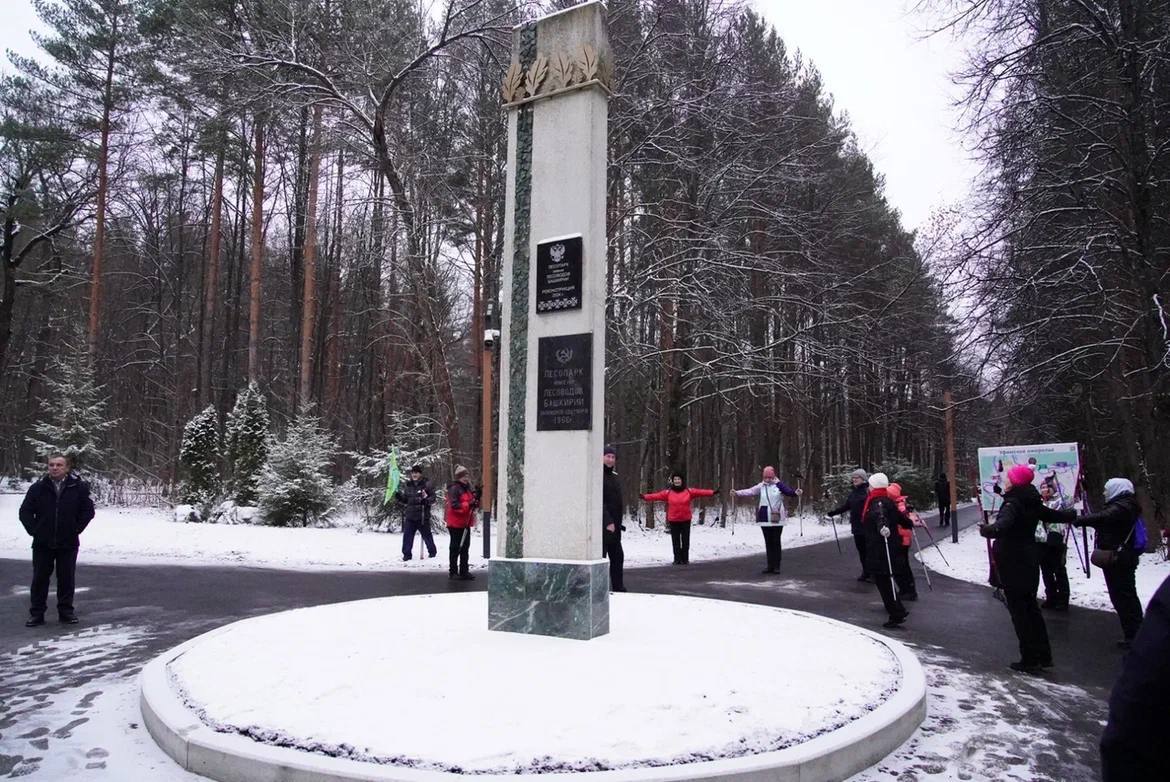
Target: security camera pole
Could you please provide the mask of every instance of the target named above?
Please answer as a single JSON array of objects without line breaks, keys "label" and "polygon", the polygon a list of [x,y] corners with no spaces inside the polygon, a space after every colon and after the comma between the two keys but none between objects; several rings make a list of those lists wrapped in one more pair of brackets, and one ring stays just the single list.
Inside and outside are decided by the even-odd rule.
[{"label": "security camera pole", "polygon": [[499,337],[500,332],[494,329],[493,317],[494,303],[488,302],[485,306],[483,318],[482,389],[482,472],[483,490],[480,503],[482,510],[483,534],[483,559],[490,559],[493,491],[494,482],[492,457],[493,451],[493,409],[492,405],[493,361],[493,348]]}]

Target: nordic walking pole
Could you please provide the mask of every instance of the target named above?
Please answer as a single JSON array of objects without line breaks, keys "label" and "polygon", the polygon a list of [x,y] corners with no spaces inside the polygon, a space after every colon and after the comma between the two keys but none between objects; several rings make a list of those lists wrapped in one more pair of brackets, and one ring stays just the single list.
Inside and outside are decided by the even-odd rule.
[{"label": "nordic walking pole", "polygon": [[929,574],[929,568],[926,566],[924,554],[916,534],[916,530],[912,527],[912,538],[918,550],[920,563],[930,591],[934,591]]},{"label": "nordic walking pole", "polygon": [[[799,529],[799,535],[803,537],[803,518],[802,509],[803,495],[798,493],[798,507]],[[796,490],[800,491],[801,489],[800,483],[803,477],[801,473],[797,472],[796,475],[798,485]]]},{"label": "nordic walking pole", "polygon": [[[891,590],[896,597],[898,593],[893,573],[889,544],[889,533],[884,538],[885,545],[884,547],[886,555],[888,568],[890,572]],[[890,530],[887,525],[885,529]]]},{"label": "nordic walking pole", "polygon": [[832,527],[834,534],[835,541],[838,549],[839,555],[843,553],[836,528],[835,519],[830,517],[828,520]]},{"label": "nordic walking pole", "polygon": [[928,536],[934,549],[940,554],[940,556],[948,568],[950,567],[949,562],[943,553],[941,548],[935,540],[928,526],[926,524],[922,527]]}]

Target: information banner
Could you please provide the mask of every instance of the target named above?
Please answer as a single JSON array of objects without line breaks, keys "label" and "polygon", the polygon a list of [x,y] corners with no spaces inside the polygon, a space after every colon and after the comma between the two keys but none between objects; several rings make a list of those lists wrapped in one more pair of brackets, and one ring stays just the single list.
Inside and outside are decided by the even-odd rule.
[{"label": "information banner", "polygon": [[1040,491],[1042,497],[1050,507],[1074,507],[1080,471],[1078,443],[1072,443],[1030,445],[978,448],[980,483],[980,498],[982,510],[996,512],[1002,504],[1001,496],[995,493],[995,488],[1003,486],[1005,473],[1015,465],[1022,464],[1032,468],[1035,476],[1033,483]]}]

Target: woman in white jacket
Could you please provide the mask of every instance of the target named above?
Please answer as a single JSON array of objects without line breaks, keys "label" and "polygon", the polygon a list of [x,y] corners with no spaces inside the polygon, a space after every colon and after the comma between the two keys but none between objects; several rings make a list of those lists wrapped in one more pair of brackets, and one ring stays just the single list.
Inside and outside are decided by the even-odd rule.
[{"label": "woman in white jacket", "polygon": [[799,489],[794,490],[778,480],[775,470],[771,465],[763,469],[761,482],[749,488],[734,491],[737,497],[757,497],[756,523],[762,530],[765,543],[767,566],[763,574],[778,574],[780,569],[782,554],[781,538],[787,514],[784,502],[784,496],[798,496],[803,492]]}]

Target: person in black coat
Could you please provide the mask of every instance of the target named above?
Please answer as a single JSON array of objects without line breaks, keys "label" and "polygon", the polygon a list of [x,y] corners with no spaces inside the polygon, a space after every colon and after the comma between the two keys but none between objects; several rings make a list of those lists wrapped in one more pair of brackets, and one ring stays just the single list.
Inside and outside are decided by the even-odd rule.
[{"label": "person in black coat", "polygon": [[1123,648],[1128,647],[1142,625],[1142,607],[1136,591],[1135,574],[1142,551],[1136,543],[1141,512],[1132,484],[1128,479],[1114,478],[1105,483],[1105,506],[1098,512],[1070,520],[1074,525],[1096,528],[1096,548],[1116,552],[1112,564],[1103,568],[1107,589],[1122,626],[1123,638],[1118,644]]},{"label": "person in black coat", "polygon": [[897,527],[912,529],[912,520],[898,509],[896,502],[888,496],[889,479],[884,473],[876,473],[868,478],[870,490],[862,511],[862,525],[866,541],[867,570],[873,577],[884,606],[889,616],[883,627],[892,628],[902,624],[909,613],[898,596],[893,577],[894,547],[898,545]]},{"label": "person in black coat", "polygon": [[950,483],[945,473],[941,473],[935,482],[934,487],[939,510],[939,519],[938,526],[941,527],[949,526],[951,513],[950,502]]},{"label": "person in black coat", "polygon": [[55,452],[48,460],[48,473],[30,487],[19,509],[19,518],[26,531],[32,538],[33,577],[31,587],[30,617],[25,626],[33,627],[45,624],[49,583],[55,570],[57,579],[57,609],[60,622],[72,624],[78,621],[74,609],[75,573],[80,535],[94,517],[95,512],[88,484],[69,470],[68,461],[64,455]]},{"label": "person in black coat", "polygon": [[616,450],[610,446],[606,446],[603,453],[602,522],[602,555],[610,560],[610,572],[611,590],[617,592],[627,592],[624,583],[624,556],[621,535],[623,529],[622,522],[624,511],[620,481],[615,471],[616,459]]},{"label": "person in black coat", "polygon": [[1100,742],[1103,782],[1145,782],[1151,780],[1170,780],[1170,754],[1163,743],[1170,732],[1170,601],[1170,578],[1166,578],[1148,605],[1145,620],[1133,639],[1130,652],[1125,656],[1122,670],[1109,698],[1109,717]]},{"label": "person in black coat", "polygon": [[1041,669],[1052,666],[1052,653],[1046,626],[1036,598],[1039,581],[1039,556],[1035,539],[1036,526],[1042,520],[1059,522],[1069,520],[1066,515],[1045,506],[1036,487],[1032,483],[1035,473],[1026,465],[1016,465],[1006,472],[1002,506],[994,523],[979,525],[980,535],[997,540],[994,550],[996,575],[1003,586],[1005,600],[1019,643],[1021,659],[1009,665],[1015,671],[1037,674]]},{"label": "person in black coat", "polygon": [[826,516],[833,517],[848,512],[850,517],[851,532],[863,571],[857,580],[863,582],[873,580],[867,566],[866,545],[866,538],[862,524],[862,513],[869,491],[867,483],[868,475],[863,469],[857,469],[850,475],[853,487],[840,506],[828,512]]},{"label": "person in black coat", "polygon": [[399,486],[394,497],[404,505],[402,554],[404,562],[412,559],[414,538],[416,533],[420,534],[429,556],[433,558],[437,555],[437,547],[433,540],[431,525],[431,508],[434,497],[434,491],[429,481],[425,478],[421,465],[411,466],[409,480]]}]

